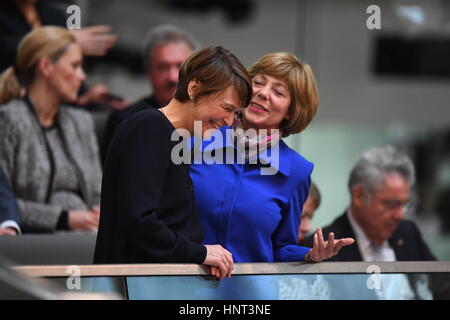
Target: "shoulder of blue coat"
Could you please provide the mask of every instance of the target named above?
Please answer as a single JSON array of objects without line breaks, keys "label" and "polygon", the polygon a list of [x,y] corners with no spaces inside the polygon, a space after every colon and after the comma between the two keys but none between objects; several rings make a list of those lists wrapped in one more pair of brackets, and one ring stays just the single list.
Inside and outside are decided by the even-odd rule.
[{"label": "shoulder of blue coat", "polygon": [[281,165],[289,168],[289,175],[296,177],[298,180],[302,180],[311,175],[314,167],[314,164],[301,155],[291,148],[282,140],[280,142],[280,149]]}]

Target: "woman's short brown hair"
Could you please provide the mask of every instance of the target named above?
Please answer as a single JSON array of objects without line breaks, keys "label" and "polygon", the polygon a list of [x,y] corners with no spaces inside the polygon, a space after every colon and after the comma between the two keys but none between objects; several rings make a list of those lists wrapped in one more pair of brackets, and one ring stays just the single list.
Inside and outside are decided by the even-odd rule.
[{"label": "woman's short brown hair", "polygon": [[309,65],[301,62],[294,55],[284,52],[278,52],[265,55],[256,61],[249,70],[251,79],[258,74],[263,74],[274,77],[280,80],[286,81],[291,98],[291,104],[288,111],[289,119],[281,121],[280,128],[283,137],[303,131],[309,124],[316,113],[319,103],[319,95],[315,79],[312,71]]},{"label": "woman's short brown hair", "polygon": [[249,104],[252,94],[252,87],[249,75],[246,69],[238,59],[229,51],[219,46],[217,47],[208,47],[195,52],[183,63],[179,71],[179,82],[174,97],[181,102],[185,102],[189,100],[188,89],[189,81],[196,80],[200,82],[201,86],[196,98],[203,96],[207,96],[224,90],[233,85],[237,90],[239,95],[241,107],[245,107]]}]

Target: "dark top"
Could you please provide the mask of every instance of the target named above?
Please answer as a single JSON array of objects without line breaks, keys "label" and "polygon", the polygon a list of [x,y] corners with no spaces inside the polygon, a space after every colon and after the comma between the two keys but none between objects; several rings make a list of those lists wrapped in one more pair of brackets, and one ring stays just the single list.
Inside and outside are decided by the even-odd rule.
[{"label": "dark top", "polygon": [[101,149],[101,153],[102,163],[104,163],[106,157],[107,151],[113,137],[115,131],[119,124],[132,116],[136,113],[140,111],[153,108],[158,109],[162,107],[156,100],[153,96],[147,96],[128,106],[121,110],[113,110],[110,115],[107,122],[106,127],[103,138]]},{"label": "dark top", "polygon": [[20,222],[18,207],[14,196],[10,188],[6,177],[2,169],[0,167],[0,223],[1,223],[7,220],[11,220],[16,222],[19,226]]},{"label": "dark top", "polygon": [[83,200],[80,180],[80,176],[74,163],[67,151],[64,141],[63,135],[56,122],[50,127],[43,127],[44,137],[48,144],[52,159],[54,168],[52,190],[49,199],[49,204],[60,206],[62,211],[57,224],[56,229],[61,230],[69,230],[68,221],[68,213],[72,210],[91,210]]},{"label": "dark top", "polygon": [[[14,64],[18,45],[20,41],[31,29],[31,27],[12,0],[0,1],[0,47],[2,48],[0,51],[0,72]],[[66,25],[66,17],[63,11],[46,1],[39,1],[35,3],[43,25],[55,25],[65,27]]]},{"label": "dark top", "polygon": [[[406,220],[403,220],[388,240],[390,246],[391,246],[395,253],[397,261],[432,261],[436,259],[422,238],[420,232],[414,222]],[[334,232],[337,238],[341,238],[350,237],[355,238],[355,233],[351,226],[346,213],[345,213],[331,223],[331,225],[323,228],[324,239],[327,240],[329,232]],[[348,246],[342,247],[338,254],[329,260],[332,261],[363,261],[359,249],[357,241],[355,244]],[[313,240],[312,236],[305,238],[304,246],[312,246]]]},{"label": "dark top", "polygon": [[110,146],[106,159],[102,184],[101,201],[101,214],[94,259],[94,263],[203,263],[206,256],[206,248],[201,244],[203,233],[195,206],[194,192],[187,164],[175,165],[171,160],[171,150],[179,141],[171,141],[171,135],[175,129],[165,116],[157,110],[151,109],[137,113],[118,127]]}]

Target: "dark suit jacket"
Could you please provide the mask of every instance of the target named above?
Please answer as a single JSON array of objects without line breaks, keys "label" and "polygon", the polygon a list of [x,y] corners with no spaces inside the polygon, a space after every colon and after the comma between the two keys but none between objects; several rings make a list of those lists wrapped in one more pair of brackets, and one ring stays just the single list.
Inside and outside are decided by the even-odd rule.
[{"label": "dark suit jacket", "polygon": [[[420,232],[414,222],[406,220],[402,220],[397,229],[388,240],[395,253],[396,257],[398,261],[423,261],[436,260],[426,244],[423,240]],[[355,239],[355,233],[347,217],[346,211],[345,213],[339,217],[330,225],[322,229],[326,241],[330,232],[335,233],[336,238],[341,238],[350,237]],[[348,246],[342,248],[338,254],[328,261],[363,261],[359,249],[357,241],[355,244]],[[312,247],[313,241],[313,237],[312,236],[305,238],[304,245],[307,246]]]},{"label": "dark suit jacket", "polygon": [[15,221],[19,226],[20,224],[19,213],[15,197],[9,187],[7,179],[2,169],[0,167],[0,223],[1,223],[7,220],[11,220]]}]

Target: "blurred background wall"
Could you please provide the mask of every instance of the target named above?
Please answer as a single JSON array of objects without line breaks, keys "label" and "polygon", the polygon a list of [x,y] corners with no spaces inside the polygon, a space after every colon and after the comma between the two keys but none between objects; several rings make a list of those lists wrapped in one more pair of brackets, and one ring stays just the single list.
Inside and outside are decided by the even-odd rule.
[{"label": "blurred background wall", "polygon": [[[315,164],[313,179],[322,191],[323,201],[313,221],[314,227],[323,226],[331,222],[346,209],[349,200],[347,177],[358,155],[368,147],[389,143],[399,147],[414,159],[417,171],[416,205],[407,217],[418,222],[423,235],[438,258],[442,260],[450,260],[450,191],[450,66],[450,3],[444,0],[241,0],[81,0],[60,2],[80,5],[82,25],[108,24],[119,37],[115,52],[105,58],[88,61],[89,83],[101,82],[107,84],[113,92],[124,97],[131,102],[149,93],[151,89],[139,65],[139,52],[144,36],[151,27],[163,23],[175,24],[192,32],[204,46],[221,45],[232,50],[247,67],[259,57],[272,51],[290,51],[310,64],[317,78],[321,99],[319,111],[313,122],[303,133],[288,138],[288,144]],[[366,25],[369,15],[365,10],[371,5],[378,5],[381,10],[381,30],[369,30]]]}]

